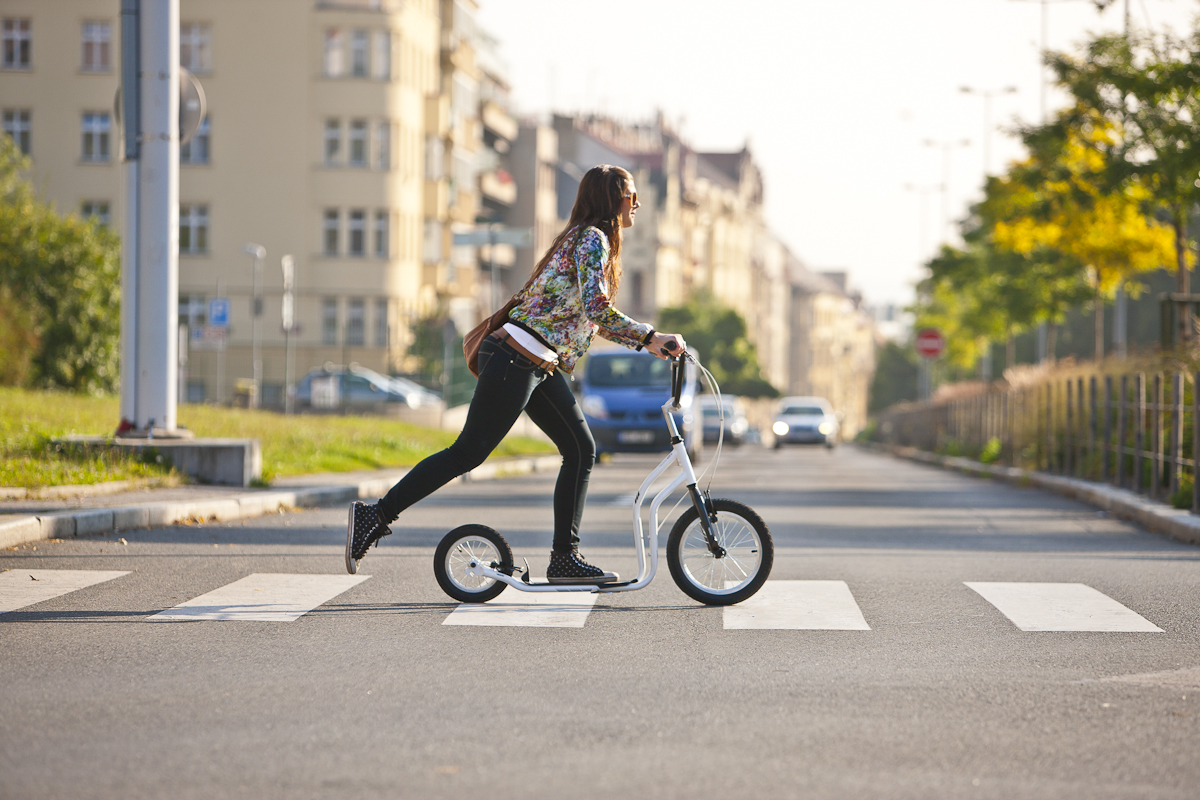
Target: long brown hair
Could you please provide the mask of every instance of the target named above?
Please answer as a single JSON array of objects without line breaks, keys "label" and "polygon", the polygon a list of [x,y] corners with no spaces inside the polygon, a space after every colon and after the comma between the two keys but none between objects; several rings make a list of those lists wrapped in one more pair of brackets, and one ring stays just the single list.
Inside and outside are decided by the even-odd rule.
[{"label": "long brown hair", "polygon": [[609,288],[608,294],[610,299],[616,295],[622,274],[620,262],[621,236],[621,205],[634,177],[626,170],[614,165],[599,165],[588,170],[581,180],[574,205],[568,223],[535,267],[533,277],[537,276],[561,246],[570,238],[582,234],[587,227],[595,227],[604,233],[609,242],[609,258],[605,268],[605,278]]}]

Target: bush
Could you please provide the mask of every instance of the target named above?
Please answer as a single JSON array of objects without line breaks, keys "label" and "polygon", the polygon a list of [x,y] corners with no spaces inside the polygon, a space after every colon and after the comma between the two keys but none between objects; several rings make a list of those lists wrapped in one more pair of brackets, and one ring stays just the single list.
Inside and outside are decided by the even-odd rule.
[{"label": "bush", "polygon": [[979,456],[979,461],[986,464],[991,464],[997,462],[1001,455],[1002,447],[1000,439],[996,437],[992,437],[986,444]]}]

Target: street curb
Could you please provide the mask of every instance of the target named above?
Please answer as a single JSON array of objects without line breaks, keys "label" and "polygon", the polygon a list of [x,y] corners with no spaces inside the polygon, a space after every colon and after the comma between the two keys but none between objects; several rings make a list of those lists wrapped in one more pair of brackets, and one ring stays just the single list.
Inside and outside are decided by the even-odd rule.
[{"label": "street curb", "polygon": [[[371,478],[352,483],[289,489],[265,489],[237,495],[191,501],[161,501],[99,509],[88,509],[23,516],[0,521],[0,547],[10,547],[30,542],[169,525],[189,521],[223,521],[250,518],[293,508],[322,506],[381,497],[404,472],[390,470],[386,477]],[[561,455],[504,459],[486,463],[461,477],[464,481],[489,480],[557,469],[561,464]]]},{"label": "street curb", "polygon": [[1200,544],[1200,516],[1193,515],[1187,510],[1176,509],[1146,498],[1133,492],[1106,485],[1018,468],[986,464],[966,458],[944,456],[908,447],[863,443],[866,448],[980,477],[992,477],[1023,486],[1032,486],[1090,504],[1150,530],[1188,544]]}]

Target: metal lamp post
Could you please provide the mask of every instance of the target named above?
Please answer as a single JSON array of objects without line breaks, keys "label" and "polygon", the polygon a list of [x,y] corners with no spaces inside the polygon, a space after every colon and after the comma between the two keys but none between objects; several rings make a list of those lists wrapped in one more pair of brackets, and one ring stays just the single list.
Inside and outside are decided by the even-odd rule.
[{"label": "metal lamp post", "polygon": [[261,338],[260,324],[263,305],[261,293],[262,265],[267,252],[263,246],[248,242],[243,248],[244,252],[253,258],[252,277],[252,354],[253,383],[254,387],[249,403],[249,408],[258,408],[260,403],[262,379]]},{"label": "metal lamp post", "polygon": [[[954,148],[970,146],[971,142],[967,139],[947,141],[940,141],[927,138],[924,143],[927,146],[941,149],[943,153],[942,210],[943,221],[942,234],[945,238],[950,221],[949,208],[949,195],[951,168],[951,152]],[[943,242],[947,240],[943,238]]]},{"label": "metal lamp post", "polygon": [[960,91],[966,94],[980,94],[984,100],[984,114],[983,163],[985,176],[991,174],[990,154],[991,150],[990,142],[993,129],[991,122],[991,105],[993,97],[1003,94],[1013,94],[1018,92],[1018,88],[1014,86],[1009,86],[998,89],[979,89],[969,86],[961,86]]},{"label": "metal lamp post", "polygon": [[291,336],[294,325],[294,259],[292,255],[284,255],[281,260],[281,266],[283,274],[282,325],[285,337],[285,368],[284,391],[285,414],[290,415],[294,413],[294,370],[292,352],[292,340]]}]

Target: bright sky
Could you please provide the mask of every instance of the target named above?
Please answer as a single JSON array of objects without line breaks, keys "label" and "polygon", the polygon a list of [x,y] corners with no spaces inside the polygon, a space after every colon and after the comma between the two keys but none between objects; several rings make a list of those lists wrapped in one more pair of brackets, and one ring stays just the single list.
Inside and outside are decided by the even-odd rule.
[{"label": "bright sky", "polygon": [[[953,228],[943,224],[944,149],[924,142],[971,142],[950,151],[948,215],[957,220],[978,196],[984,173],[984,98],[960,92],[962,85],[990,91],[1015,86],[1016,94],[999,94],[991,100],[993,127],[1040,120],[1042,75],[1039,58],[1044,6],[1038,0],[561,0],[481,0],[480,24],[500,39],[519,115],[597,110],[628,121],[647,120],[660,108],[696,150],[736,150],[747,140],[764,173],[767,221],[802,262],[817,270],[845,269],[870,303],[911,303],[921,264]],[[1101,14],[1091,0],[1051,0],[1045,8],[1049,48],[1070,49],[1092,31],[1120,32],[1127,1],[1135,28],[1186,32],[1200,10],[1200,0],[1118,0]],[[990,135],[992,173],[1022,153],[1019,144],[1000,130]],[[1064,100],[1051,90],[1046,100],[1051,111]]]}]

